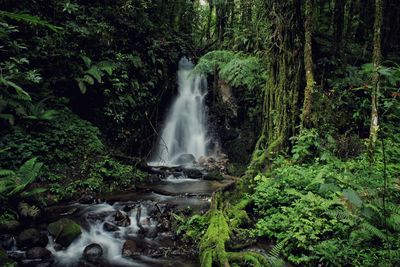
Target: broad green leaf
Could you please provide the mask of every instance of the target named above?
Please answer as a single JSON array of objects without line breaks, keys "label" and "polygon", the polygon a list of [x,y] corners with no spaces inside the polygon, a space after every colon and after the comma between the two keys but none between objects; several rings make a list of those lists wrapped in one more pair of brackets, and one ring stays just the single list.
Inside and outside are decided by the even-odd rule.
[{"label": "broad green leaf", "polygon": [[102,79],[101,79],[103,74],[101,70],[96,66],[93,66],[88,70],[85,72],[89,74],[97,80],[97,82],[101,83]]},{"label": "broad green leaf", "polygon": [[87,68],[90,68],[92,62],[90,58],[86,56],[82,55],[81,56],[81,57],[85,64]]}]

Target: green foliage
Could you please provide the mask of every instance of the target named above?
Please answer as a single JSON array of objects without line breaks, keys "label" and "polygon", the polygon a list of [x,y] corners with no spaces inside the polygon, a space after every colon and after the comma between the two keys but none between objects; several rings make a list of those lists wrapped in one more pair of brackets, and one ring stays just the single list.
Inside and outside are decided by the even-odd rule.
[{"label": "green foliage", "polygon": [[236,53],[231,51],[217,50],[208,53],[201,57],[198,63],[192,73],[210,74],[217,70],[221,78],[233,87],[238,87],[243,86],[251,90],[256,89],[260,89],[266,81],[266,71],[259,58],[252,56],[248,56],[242,53]]},{"label": "green foliage", "polygon": [[6,17],[14,21],[19,21],[30,24],[36,26],[43,26],[48,28],[53,31],[57,32],[61,30],[62,30],[62,28],[54,25],[45,20],[41,19],[40,17],[25,13],[13,13],[4,11],[0,11],[0,20],[4,20],[5,16]]},{"label": "green foliage", "polygon": [[37,158],[32,158],[24,163],[17,171],[15,171],[4,169],[0,169],[0,199],[6,199],[14,197],[26,197],[41,193],[43,193],[45,190],[41,188],[37,188],[29,190],[26,188],[37,179],[40,171],[44,163],[37,162]]},{"label": "green foliage", "polygon": [[21,127],[15,127],[12,129],[3,131],[0,141],[0,147],[8,148],[7,153],[0,153],[1,165],[7,167],[15,167],[32,157],[37,157],[49,167],[56,169],[61,166],[53,165],[58,163],[63,164],[71,164],[75,162],[82,162],[90,157],[94,157],[102,153],[104,146],[99,138],[99,130],[88,122],[81,119],[76,115],[72,114],[69,110],[58,110],[52,121],[45,122],[36,128],[35,122],[29,128]]},{"label": "green foliage", "polygon": [[184,239],[189,241],[198,243],[204,235],[205,234],[207,229],[208,223],[207,217],[202,215],[197,214],[192,216],[187,220],[180,216],[176,214],[174,214],[174,218],[179,224],[179,225],[176,231],[177,235],[183,235]]},{"label": "green foliage", "polygon": [[205,234],[200,242],[200,262],[202,267],[211,267],[214,262],[220,266],[225,266],[228,262],[228,258],[227,253],[225,249],[225,244],[230,238],[230,230],[225,218],[221,211],[216,210],[209,213],[210,218],[209,225]]},{"label": "green foliage", "polygon": [[112,62],[108,61],[101,61],[97,64],[93,64],[91,59],[85,56],[81,56],[81,57],[84,62],[87,69],[83,72],[83,77],[79,78],[76,78],[76,82],[77,81],[82,94],[86,93],[87,89],[87,85],[94,85],[95,81],[99,82],[97,83],[102,83],[102,78],[107,75],[110,76],[112,75],[113,71],[116,67]]},{"label": "green foliage", "polygon": [[[314,163],[303,164],[299,166],[297,157],[292,159],[296,161],[279,158],[274,162],[274,168],[266,175],[260,175],[255,178],[257,184],[252,198],[257,216],[257,221],[253,232],[255,236],[271,238],[280,242],[284,240],[289,242],[283,247],[283,253],[290,262],[304,266],[314,266],[318,264],[325,264],[335,266],[353,265],[360,266],[379,264],[378,256],[383,257],[382,261],[395,265],[398,261],[385,251],[382,247],[388,247],[397,251],[400,247],[398,240],[400,234],[398,226],[399,218],[399,203],[397,198],[399,191],[396,180],[396,172],[392,167],[399,161],[393,157],[393,153],[399,155],[398,145],[391,143],[391,139],[387,139],[392,145],[386,154],[392,155],[387,162],[389,196],[384,207],[382,200],[382,174],[383,170],[382,159],[382,154],[378,153],[376,162],[374,166],[370,165],[365,154],[351,160],[343,161],[337,159],[331,155],[327,161],[314,160]],[[309,138],[299,138],[297,142],[302,139],[304,150],[296,150],[307,156],[308,143],[315,145],[313,134]]]}]

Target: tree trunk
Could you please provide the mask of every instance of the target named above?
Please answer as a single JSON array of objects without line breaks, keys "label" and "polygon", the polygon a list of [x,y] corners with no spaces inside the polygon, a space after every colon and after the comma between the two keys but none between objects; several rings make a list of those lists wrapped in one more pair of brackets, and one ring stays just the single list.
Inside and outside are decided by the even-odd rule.
[{"label": "tree trunk", "polygon": [[378,119],[379,119],[378,110],[378,98],[380,83],[380,79],[378,69],[381,64],[382,60],[381,41],[381,33],[383,21],[383,0],[375,0],[375,13],[374,32],[373,43],[374,46],[373,51],[373,64],[375,69],[372,80],[371,105],[371,122],[370,126],[369,147],[370,158],[373,159],[373,156],[378,135],[379,128],[379,124]]},{"label": "tree trunk", "polygon": [[[301,13],[301,4],[302,0],[275,1],[265,0],[265,15],[272,34],[272,41],[266,56],[266,63],[268,67],[269,78],[264,90],[263,109],[263,128],[252,157],[252,161],[247,172],[248,177],[269,165],[269,160],[281,152],[290,150],[290,137],[294,136],[300,115],[299,112],[299,93],[302,89],[303,65],[303,25]],[[276,12],[268,12],[273,9]]]},{"label": "tree trunk", "polygon": [[314,80],[313,62],[312,53],[312,44],[313,22],[313,7],[312,0],[305,0],[305,18],[304,29],[305,33],[304,56],[304,61],[306,81],[306,86],[304,92],[303,112],[301,117],[302,121],[302,128],[308,128],[312,126],[311,120],[312,100],[312,93],[313,95],[315,81]]}]

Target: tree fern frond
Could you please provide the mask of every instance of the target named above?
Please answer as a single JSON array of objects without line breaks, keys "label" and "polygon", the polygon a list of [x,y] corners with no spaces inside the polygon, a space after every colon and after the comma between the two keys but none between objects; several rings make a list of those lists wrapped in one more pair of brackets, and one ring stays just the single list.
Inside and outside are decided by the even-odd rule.
[{"label": "tree fern frond", "polygon": [[15,172],[11,170],[5,169],[0,169],[0,177],[9,176],[15,175]]},{"label": "tree fern frond", "polygon": [[379,229],[373,225],[366,221],[365,221],[360,225],[360,229],[361,229],[370,233],[370,234],[379,238],[382,240],[385,240],[387,237],[387,235]]}]

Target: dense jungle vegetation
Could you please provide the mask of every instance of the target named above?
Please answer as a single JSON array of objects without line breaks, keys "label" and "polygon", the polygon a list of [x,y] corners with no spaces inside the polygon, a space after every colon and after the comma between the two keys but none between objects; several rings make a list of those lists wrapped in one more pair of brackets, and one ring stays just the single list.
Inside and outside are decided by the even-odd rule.
[{"label": "dense jungle vegetation", "polygon": [[[238,178],[236,183],[213,194],[210,210],[204,214],[175,214],[177,238],[197,246],[200,266],[400,266],[400,3],[396,0],[155,0],[34,0],[30,1],[0,0],[0,234],[15,233],[44,214],[43,209],[49,206],[77,201],[87,194],[102,194],[133,190],[151,178],[146,166],[167,108],[176,94],[176,75],[179,59],[185,55],[196,63],[194,74],[207,74],[209,89],[207,104],[212,134],[228,157],[227,174]],[[0,266],[18,266],[0,246]],[[269,246],[268,256],[248,247]],[[228,100],[223,97],[227,89],[231,93]]]}]

